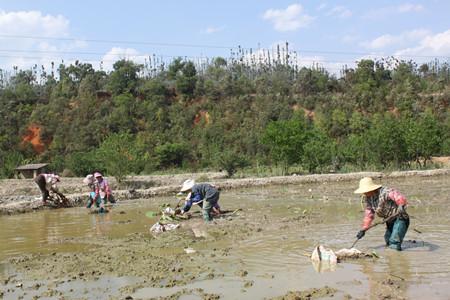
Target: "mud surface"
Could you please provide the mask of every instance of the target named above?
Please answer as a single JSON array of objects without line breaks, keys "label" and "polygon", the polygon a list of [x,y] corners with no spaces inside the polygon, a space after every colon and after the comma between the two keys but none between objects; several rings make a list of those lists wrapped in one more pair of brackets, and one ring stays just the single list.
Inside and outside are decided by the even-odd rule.
[{"label": "mud surface", "polygon": [[227,214],[207,225],[203,223],[197,206],[192,208],[193,218],[182,222],[181,229],[156,235],[150,234],[149,229],[158,219],[144,216],[147,211],[157,211],[163,203],[177,204],[177,199],[168,196],[124,201],[111,208],[108,214],[89,214],[87,210],[81,207],[55,210],[40,210],[33,213],[0,217],[0,295],[5,299],[248,299],[448,299],[450,276],[449,240],[450,223],[447,207],[450,200],[450,175],[380,178],[383,184],[400,189],[408,198],[411,223],[402,252],[385,249],[383,240],[384,228],[380,225],[370,230],[356,246],[367,253],[375,252],[379,258],[350,260],[340,263],[333,269],[313,266],[308,256],[316,244],[323,244],[335,250],[348,247],[353,243],[362,219],[360,200],[353,192],[358,181],[316,182],[225,190],[221,193],[220,204],[225,209],[237,212]]}]

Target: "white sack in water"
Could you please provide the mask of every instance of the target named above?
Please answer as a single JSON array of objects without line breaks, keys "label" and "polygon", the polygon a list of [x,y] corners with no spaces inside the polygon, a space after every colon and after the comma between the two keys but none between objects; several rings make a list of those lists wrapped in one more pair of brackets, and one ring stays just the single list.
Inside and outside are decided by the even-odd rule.
[{"label": "white sack in water", "polygon": [[170,207],[166,207],[163,211],[163,213],[170,215],[174,215],[175,214],[175,210]]},{"label": "white sack in water", "polygon": [[186,248],[184,248],[184,252],[188,254],[191,254],[196,253],[196,250],[190,247]]},{"label": "white sack in water", "polygon": [[327,271],[335,271],[336,269],[336,265],[338,260],[336,255],[333,250],[324,247],[324,246],[320,245],[315,247],[312,253],[311,258],[313,266],[316,271],[320,273]]},{"label": "white sack in water", "polygon": [[327,248],[321,245],[315,247],[312,253],[311,258],[313,266],[317,272],[331,271],[335,271],[337,263],[342,260],[347,259],[353,258],[372,257],[377,257],[373,254],[371,255],[362,252],[355,248],[348,249],[344,248],[337,251],[336,252],[331,249]]},{"label": "white sack in water", "polygon": [[179,224],[174,224],[170,223],[166,224],[161,224],[158,222],[157,222],[150,228],[150,232],[155,233],[161,233],[166,231],[170,231],[175,229],[179,227],[181,225]]},{"label": "white sack in water", "polygon": [[333,251],[332,249],[327,248],[322,245],[318,245],[320,246],[316,246],[312,253],[311,258],[314,261],[328,261],[335,264],[341,260],[348,258],[374,257],[372,255],[364,253],[359,250],[355,248],[348,249],[344,248],[337,251]]},{"label": "white sack in water", "polygon": [[371,256],[369,255],[368,255],[355,248],[348,249],[344,248],[337,251],[335,253],[338,259],[338,260],[342,260],[346,258],[358,258],[366,256]]},{"label": "white sack in water", "polygon": [[333,250],[332,250],[321,245],[320,245],[316,247],[315,248],[312,253],[311,258],[314,261],[320,262],[321,261],[326,261],[335,264],[337,263],[337,257]]}]

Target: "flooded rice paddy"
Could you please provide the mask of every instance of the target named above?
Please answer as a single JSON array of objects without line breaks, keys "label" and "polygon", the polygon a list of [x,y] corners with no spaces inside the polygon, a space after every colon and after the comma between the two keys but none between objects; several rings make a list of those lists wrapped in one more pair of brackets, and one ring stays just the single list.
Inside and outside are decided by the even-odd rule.
[{"label": "flooded rice paddy", "polygon": [[[159,219],[145,217],[146,211],[156,211],[164,203],[177,204],[176,198],[166,197],[119,202],[108,214],[91,214],[84,208],[39,211],[34,213],[0,217],[0,298],[9,299],[270,299],[293,299],[297,296],[306,298],[335,299],[450,299],[450,244],[449,240],[450,224],[448,205],[450,198],[450,176],[414,177],[383,180],[384,185],[397,188],[408,197],[411,222],[402,253],[384,248],[384,225],[375,226],[355,246],[360,250],[377,254],[378,258],[347,260],[332,268],[313,265],[308,256],[316,245],[323,244],[335,250],[351,247],[362,220],[362,208],[358,196],[352,193],[358,182],[334,182],[252,188],[222,192],[220,202],[223,209],[238,212],[226,214],[210,225],[203,224],[198,207],[192,207],[193,218],[182,222],[181,229],[152,236],[148,229]],[[194,249],[195,253],[185,253],[187,247]]]}]

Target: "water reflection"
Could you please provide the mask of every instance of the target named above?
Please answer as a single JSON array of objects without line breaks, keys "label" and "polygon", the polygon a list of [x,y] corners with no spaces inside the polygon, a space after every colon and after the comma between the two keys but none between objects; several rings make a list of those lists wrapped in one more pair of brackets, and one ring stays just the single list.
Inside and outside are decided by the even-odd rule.
[{"label": "water reflection", "polygon": [[386,256],[387,264],[387,268],[386,273],[392,276],[405,281],[409,280],[411,276],[411,267],[410,258],[407,253],[401,252],[391,251],[391,249],[386,249],[387,252],[393,252]]},{"label": "water reflection", "polygon": [[429,242],[428,242],[421,240],[407,240],[409,241],[404,241],[402,245],[404,251],[435,251],[439,249],[440,247],[436,244]]},{"label": "water reflection", "polygon": [[311,260],[314,269],[317,273],[332,272],[336,271],[337,264],[333,263],[332,263],[329,261],[323,261]]},{"label": "water reflection", "polygon": [[112,229],[113,222],[112,221],[112,213],[110,212],[108,213],[94,213],[90,214],[90,220],[92,225],[93,231],[97,236],[102,236],[108,234]]}]

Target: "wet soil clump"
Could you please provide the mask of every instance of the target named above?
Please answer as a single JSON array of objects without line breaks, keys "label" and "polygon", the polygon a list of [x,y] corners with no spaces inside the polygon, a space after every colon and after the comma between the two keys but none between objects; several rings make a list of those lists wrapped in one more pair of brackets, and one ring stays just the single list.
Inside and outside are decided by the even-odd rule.
[{"label": "wet soil clump", "polygon": [[337,289],[328,287],[329,286],[324,286],[326,287],[309,289],[304,291],[291,291],[289,292],[285,295],[277,297],[271,298],[271,300],[299,300],[318,299],[326,297],[333,297],[334,295],[337,291]]}]

